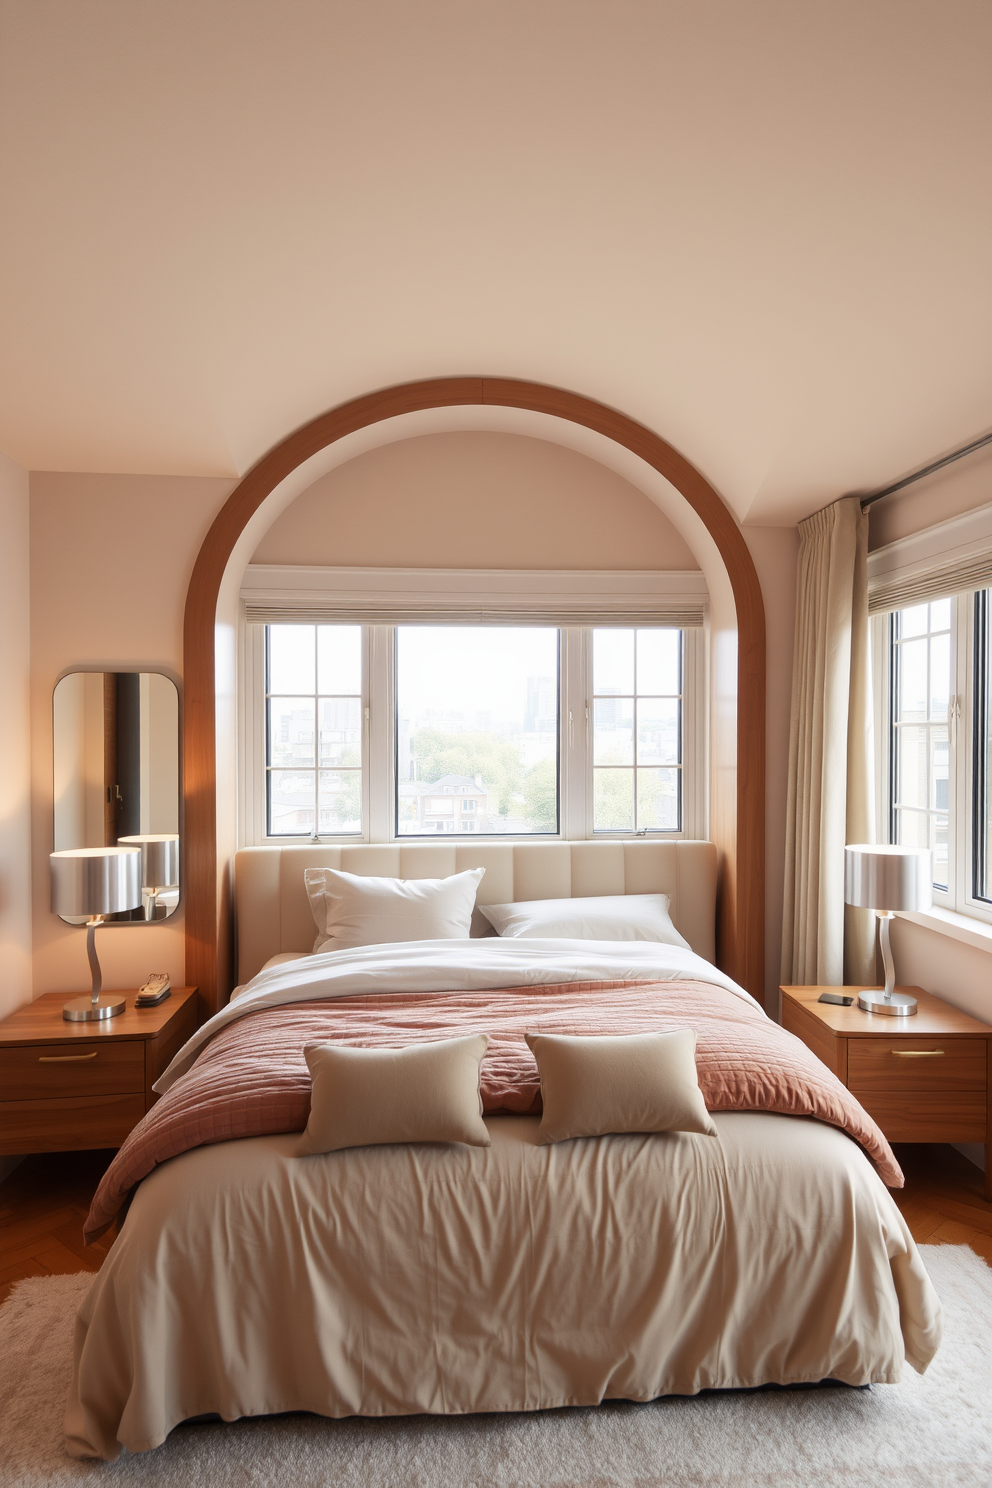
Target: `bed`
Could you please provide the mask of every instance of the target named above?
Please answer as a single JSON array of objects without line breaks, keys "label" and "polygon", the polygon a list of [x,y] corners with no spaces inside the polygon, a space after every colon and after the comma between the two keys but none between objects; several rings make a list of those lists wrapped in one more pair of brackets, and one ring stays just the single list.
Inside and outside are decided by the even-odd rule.
[{"label": "bed", "polygon": [[[902,1178],[886,1140],[836,1078],[713,965],[716,859],[710,843],[629,843],[250,849],[238,855],[236,877],[240,994],[182,1049],[159,1086],[163,1096],[115,1158],[86,1223],[95,1235],[126,1208],[126,1220],[78,1315],[65,1441],[73,1456],[106,1458],[156,1447],[181,1420],[306,1410],[329,1416],[528,1410],[774,1384],[898,1382],[904,1362],[925,1370],[940,1341],[940,1308],[910,1235],[887,1189]],[[306,867],[424,880],[484,866],[479,905],[599,895],[668,894],[672,920],[689,946],[558,939],[500,940],[477,909],[470,940],[409,942],[312,955],[314,927],[302,879]],[[300,1157],[310,1098],[304,1048],[318,1040],[396,1047],[483,1026],[491,1037],[480,1080],[490,1147],[396,1144]],[[629,1133],[540,1144],[540,1087],[522,1033],[534,1027],[582,1034],[696,1028],[698,1080],[718,1135]]]}]

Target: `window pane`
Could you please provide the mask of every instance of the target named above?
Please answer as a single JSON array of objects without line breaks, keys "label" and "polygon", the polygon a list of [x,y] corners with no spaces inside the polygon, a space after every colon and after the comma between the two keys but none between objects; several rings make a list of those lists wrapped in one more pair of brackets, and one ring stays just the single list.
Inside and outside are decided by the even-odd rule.
[{"label": "window pane", "polygon": [[314,823],[314,772],[304,771],[272,770],[269,774],[269,835],[312,835]]},{"label": "window pane", "polygon": [[924,604],[904,609],[900,613],[901,620],[900,627],[900,637],[906,637],[917,636],[926,634],[928,626],[928,604]]},{"label": "window pane", "polygon": [[904,725],[899,731],[899,776],[898,805],[925,809],[928,805],[928,787],[927,730],[925,726]]},{"label": "window pane", "polygon": [[946,727],[936,727],[931,732],[931,798],[929,803],[932,809],[944,812],[948,811],[949,743]]},{"label": "window pane", "polygon": [[930,630],[935,631],[950,629],[951,603],[950,598],[932,602],[930,608]]},{"label": "window pane", "polygon": [[602,628],[594,630],[594,673],[593,690],[596,695],[610,694],[615,695],[632,694],[634,689],[634,630]]},{"label": "window pane", "polygon": [[929,847],[929,819],[926,813],[901,809],[897,814],[898,845],[923,848]]},{"label": "window pane", "polygon": [[318,779],[319,797],[319,830],[321,834],[360,833],[362,829],[362,799],[360,770],[320,770]]},{"label": "window pane", "polygon": [[932,859],[932,866],[933,882],[935,887],[948,888],[948,823],[947,818],[934,818],[934,839]]},{"label": "window pane", "polygon": [[992,650],[989,633],[989,608],[992,590],[982,590],[974,595],[974,643],[975,651],[973,743],[975,761],[974,800],[968,803],[972,814],[971,827],[974,845],[974,880],[972,886],[974,896],[988,903],[992,897],[992,736],[990,725],[990,694],[992,690]]},{"label": "window pane", "polygon": [[594,769],[594,830],[632,830],[634,823],[634,810],[633,795],[634,771],[629,769]]},{"label": "window pane", "polygon": [[637,773],[637,829],[679,830],[679,772],[674,769],[650,769],[638,768]]},{"label": "window pane", "polygon": [[314,701],[298,698],[273,698],[269,699],[269,764],[275,766],[314,767]]},{"label": "window pane", "polygon": [[659,629],[642,629],[637,632],[637,695],[648,694],[678,696],[680,689],[681,630]]},{"label": "window pane", "polygon": [[596,699],[594,703],[594,764],[599,765],[633,764],[633,700],[629,698],[609,697]]},{"label": "window pane", "polygon": [[397,831],[399,836],[474,833],[523,834],[558,831],[558,628],[547,627],[457,626],[398,626],[396,634],[397,736]]},{"label": "window pane", "polygon": [[279,624],[268,627],[269,651],[268,690],[273,693],[303,693],[313,695],[315,691],[315,627],[311,625],[289,625]]},{"label": "window pane", "polygon": [[637,765],[677,765],[679,761],[679,703],[677,699],[637,699]]},{"label": "window pane", "polygon": [[934,636],[930,644],[930,717],[935,720],[945,720],[948,715],[948,709],[950,685],[950,634]]},{"label": "window pane", "polygon": [[321,625],[317,631],[317,691],[322,694],[360,694],[362,679],[361,626]]},{"label": "window pane", "polygon": [[899,700],[901,721],[925,721],[927,717],[928,691],[927,672],[928,641],[923,638],[901,644],[899,648]]},{"label": "window pane", "polygon": [[330,765],[361,766],[361,698],[321,698],[318,704],[320,728],[320,766],[325,767]]}]

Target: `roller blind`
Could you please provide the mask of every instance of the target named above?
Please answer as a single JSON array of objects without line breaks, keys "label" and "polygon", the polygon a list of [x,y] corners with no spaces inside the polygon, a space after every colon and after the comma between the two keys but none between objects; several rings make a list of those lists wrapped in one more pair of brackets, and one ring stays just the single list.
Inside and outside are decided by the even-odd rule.
[{"label": "roller blind", "polygon": [[992,585],[992,551],[912,574],[895,575],[887,581],[869,581],[869,613],[885,612]]},{"label": "roller blind", "polygon": [[628,625],[635,623],[693,628],[704,624],[707,595],[705,581],[698,571],[608,573],[476,571],[322,570],[250,566],[242,591],[246,620],[254,624],[344,622],[374,624]]},{"label": "roller blind", "polygon": [[992,585],[992,505],[985,505],[896,541],[871,553],[868,562],[869,612],[884,612]]}]

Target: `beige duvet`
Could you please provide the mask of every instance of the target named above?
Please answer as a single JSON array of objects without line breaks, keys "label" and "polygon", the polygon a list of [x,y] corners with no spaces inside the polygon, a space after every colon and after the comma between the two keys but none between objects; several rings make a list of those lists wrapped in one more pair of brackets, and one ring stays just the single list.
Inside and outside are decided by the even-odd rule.
[{"label": "beige duvet", "polygon": [[940,1308],[906,1225],[863,1152],[845,1134],[815,1121],[765,1114],[716,1114],[719,1139],[686,1134],[610,1137],[538,1147],[536,1117],[491,1117],[491,1148],[383,1147],[298,1158],[298,1134],[229,1142],[193,1150],[163,1165],[141,1184],[122,1230],[79,1313],[65,1431],[71,1454],[106,1458],[156,1447],[182,1419],[213,1412],[226,1419],[300,1409],[331,1416],[520,1410],[740,1386],[835,1379],[853,1384],[899,1381],[904,1358],[923,1370],[940,1342]]}]

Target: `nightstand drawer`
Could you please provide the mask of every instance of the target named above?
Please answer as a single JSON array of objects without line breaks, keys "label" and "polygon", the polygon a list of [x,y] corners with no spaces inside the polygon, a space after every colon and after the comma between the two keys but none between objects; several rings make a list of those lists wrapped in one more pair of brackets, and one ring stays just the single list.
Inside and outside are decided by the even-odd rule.
[{"label": "nightstand drawer", "polygon": [[145,1050],[143,1041],[107,1041],[102,1043],[82,1040],[63,1044],[46,1044],[0,1049],[0,1101],[11,1101],[143,1093],[145,1086]]},{"label": "nightstand drawer", "polygon": [[902,1094],[871,1092],[853,1092],[890,1141],[901,1142],[985,1142],[987,1138],[987,1101],[985,1092],[910,1093]]},{"label": "nightstand drawer", "polygon": [[950,1039],[937,1037],[917,1039],[851,1039],[848,1043],[848,1087],[861,1099],[868,1092],[911,1093],[965,1091],[984,1092],[987,1084],[987,1044],[985,1039]]},{"label": "nightstand drawer", "polygon": [[81,1097],[77,1099],[50,1099],[3,1102],[0,1106],[0,1154],[119,1147],[145,1114],[144,1096],[136,1094]]}]

